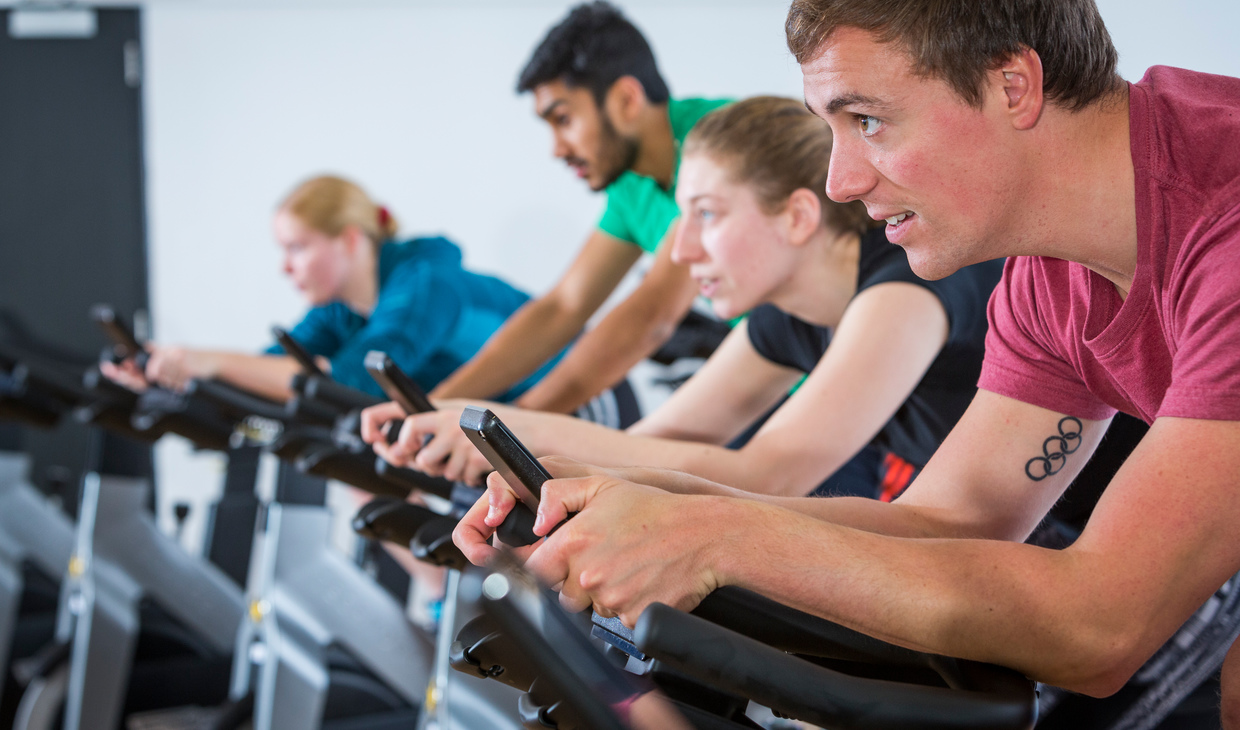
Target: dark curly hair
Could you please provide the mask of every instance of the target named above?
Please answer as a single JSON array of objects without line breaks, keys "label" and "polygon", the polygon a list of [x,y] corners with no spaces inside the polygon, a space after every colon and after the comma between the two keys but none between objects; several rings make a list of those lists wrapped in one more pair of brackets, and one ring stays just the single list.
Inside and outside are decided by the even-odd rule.
[{"label": "dark curly hair", "polygon": [[600,106],[613,83],[623,76],[632,76],[640,82],[649,101],[659,105],[669,100],[670,92],[657,67],[652,50],[640,31],[613,6],[602,0],[575,6],[566,18],[547,33],[519,75],[517,93],[529,92],[540,84],[561,80],[569,86],[589,89]]}]

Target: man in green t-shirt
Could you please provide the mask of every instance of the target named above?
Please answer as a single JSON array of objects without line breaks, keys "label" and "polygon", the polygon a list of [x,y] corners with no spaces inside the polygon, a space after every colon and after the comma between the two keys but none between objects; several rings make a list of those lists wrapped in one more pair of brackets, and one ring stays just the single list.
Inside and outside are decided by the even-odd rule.
[{"label": "man in green t-shirt", "polygon": [[552,289],[519,309],[477,355],[434,389],[433,397],[486,397],[503,391],[527,376],[571,342],[645,251],[655,259],[639,287],[578,341],[552,372],[516,402],[532,409],[571,412],[624,378],[630,367],[660,348],[691,308],[697,289],[686,268],[671,261],[671,246],[678,210],[673,196],[681,142],[700,118],[727,100],[671,99],[649,46],[638,29],[606,1],[579,5],[542,40],[519,77],[517,91],[533,93],[536,113],[552,127],[555,157],[564,160],[594,191],[607,190],[607,209],[574,261]]}]

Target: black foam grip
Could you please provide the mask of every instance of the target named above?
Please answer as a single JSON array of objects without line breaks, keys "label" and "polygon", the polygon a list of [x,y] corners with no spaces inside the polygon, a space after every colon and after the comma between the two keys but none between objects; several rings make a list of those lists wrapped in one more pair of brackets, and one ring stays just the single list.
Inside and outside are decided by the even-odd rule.
[{"label": "black foam grip", "polygon": [[743,695],[781,713],[822,726],[854,730],[982,730],[1027,730],[1033,726],[1038,711],[1032,682],[1000,667],[989,667],[988,693],[861,678],[826,669],[699,618],[660,604],[653,604],[641,615],[634,634],[641,650],[677,669],[721,689]]},{"label": "black foam grip", "polygon": [[415,490],[424,492],[445,499],[451,499],[454,483],[441,477],[434,477],[418,470],[394,466],[382,458],[375,456],[374,471],[380,476],[411,491]]},{"label": "black foam grip", "polygon": [[514,547],[520,547],[532,544],[540,539],[533,531],[533,527],[536,517],[535,513],[523,504],[518,502],[501,525],[497,528],[496,533],[501,541],[505,544]]},{"label": "black foam grip", "polygon": [[748,590],[728,585],[709,594],[692,613],[723,627],[750,637],[775,648],[799,654],[853,661],[891,665],[930,667],[930,655],[896,646],[810,614],[795,609]]}]

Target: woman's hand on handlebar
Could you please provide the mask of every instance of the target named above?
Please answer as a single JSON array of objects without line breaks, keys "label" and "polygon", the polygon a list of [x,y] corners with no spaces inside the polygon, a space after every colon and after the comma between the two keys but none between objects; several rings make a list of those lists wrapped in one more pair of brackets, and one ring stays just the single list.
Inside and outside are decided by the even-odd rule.
[{"label": "woman's hand on handlebar", "polygon": [[362,414],[362,438],[372,445],[376,453],[393,465],[416,469],[430,475],[471,484],[481,484],[483,475],[492,468],[459,428],[462,406],[448,401],[439,410],[404,417],[398,439],[393,443],[388,443],[388,423],[405,415],[403,411],[396,403],[387,403],[365,409]]},{"label": "woman's hand on handlebar", "polygon": [[143,372],[132,359],[125,359],[118,364],[105,360],[101,361],[99,365],[100,371],[105,377],[132,391],[140,393],[148,389],[150,385]]},{"label": "woman's hand on handlebar", "polygon": [[218,359],[210,352],[174,346],[162,346],[147,342],[145,346],[148,354],[145,370],[139,369],[132,359],[127,359],[118,366],[105,362],[100,365],[101,372],[107,377],[133,390],[141,392],[152,384],[179,391],[184,390],[191,379],[215,377],[220,369]]}]

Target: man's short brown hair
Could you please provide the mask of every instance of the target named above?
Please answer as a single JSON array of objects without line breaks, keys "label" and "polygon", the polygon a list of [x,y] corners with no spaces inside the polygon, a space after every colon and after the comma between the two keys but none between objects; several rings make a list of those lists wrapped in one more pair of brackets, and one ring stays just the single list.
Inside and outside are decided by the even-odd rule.
[{"label": "man's short brown hair", "polygon": [[1116,71],[1117,53],[1093,0],[793,0],[786,22],[787,46],[802,65],[813,58],[830,35],[840,27],[854,27],[874,34],[879,42],[898,42],[908,51],[916,74],[944,80],[970,105],[981,108],[985,75],[1025,48],[1036,50],[1042,62],[1044,98],[1074,112],[1116,92],[1123,84]]}]

